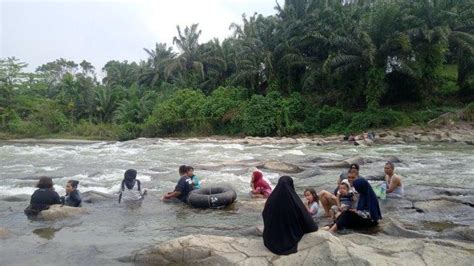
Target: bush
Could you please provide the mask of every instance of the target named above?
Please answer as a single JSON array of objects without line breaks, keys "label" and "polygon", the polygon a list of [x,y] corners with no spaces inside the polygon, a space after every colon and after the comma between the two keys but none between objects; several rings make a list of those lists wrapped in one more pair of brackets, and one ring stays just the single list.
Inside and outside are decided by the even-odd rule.
[{"label": "bush", "polygon": [[148,118],[143,128],[145,136],[151,137],[184,132],[198,132],[202,130],[208,131],[208,124],[204,117],[204,106],[206,102],[205,96],[201,91],[188,89],[178,91],[169,99],[156,105],[152,115]]},{"label": "bush", "polygon": [[353,115],[352,120],[347,129],[352,132],[359,132],[364,131],[368,129],[375,128],[389,127],[402,126],[408,126],[411,122],[410,118],[406,114],[389,109],[387,110],[380,110],[377,112],[371,111],[367,111],[359,113]]},{"label": "bush", "polygon": [[120,141],[124,141],[138,138],[140,135],[142,131],[142,129],[140,125],[130,122],[128,122],[122,125],[121,124],[120,130],[118,134],[118,138]]},{"label": "bush", "polygon": [[239,118],[242,123],[242,130],[246,135],[261,136],[276,135],[281,123],[280,115],[283,104],[281,97],[277,92],[271,92],[265,97],[261,95],[253,95],[251,99],[247,103],[241,113]]},{"label": "bush", "polygon": [[112,139],[119,139],[120,127],[113,124],[95,124],[81,119],[78,123],[73,126],[72,130],[68,131],[75,136],[79,136],[87,138],[96,139],[103,139],[107,140]]},{"label": "bush", "polygon": [[472,102],[466,106],[461,112],[461,119],[469,122],[473,122],[474,120],[474,102]]},{"label": "bush", "polygon": [[212,125],[213,131],[217,133],[228,133],[232,134],[237,133],[240,129],[239,125],[236,122],[241,109],[245,100],[246,90],[239,88],[231,88],[219,87],[218,89],[214,90],[212,94],[207,98],[204,107],[204,115]]}]

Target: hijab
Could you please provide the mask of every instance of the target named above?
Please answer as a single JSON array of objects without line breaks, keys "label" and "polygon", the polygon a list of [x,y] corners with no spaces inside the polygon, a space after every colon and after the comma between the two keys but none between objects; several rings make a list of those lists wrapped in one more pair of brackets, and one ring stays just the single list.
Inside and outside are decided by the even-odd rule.
[{"label": "hijab", "polygon": [[372,188],[366,179],[361,178],[357,178],[353,183],[354,188],[359,194],[359,198],[357,208],[357,210],[368,211],[372,220],[376,222],[380,219],[382,219],[382,217],[377,198]]},{"label": "hijab", "polygon": [[138,172],[134,169],[127,169],[124,175],[124,179],[122,182],[122,187],[123,189],[124,185],[129,189],[132,189],[135,184],[137,173]]},{"label": "hijab", "polygon": [[307,233],[316,231],[318,228],[306,208],[304,204],[296,193],[294,188],[293,179],[288,176],[281,176],[277,185],[267,200],[262,215],[264,222],[264,230],[263,235],[264,245],[272,252],[279,255],[286,255],[297,252],[297,246],[303,235]]},{"label": "hijab", "polygon": [[262,172],[258,171],[254,171],[253,174],[254,179],[253,182],[255,188],[257,187],[261,187],[265,189],[266,190],[270,190],[272,189],[270,185],[264,178]]}]

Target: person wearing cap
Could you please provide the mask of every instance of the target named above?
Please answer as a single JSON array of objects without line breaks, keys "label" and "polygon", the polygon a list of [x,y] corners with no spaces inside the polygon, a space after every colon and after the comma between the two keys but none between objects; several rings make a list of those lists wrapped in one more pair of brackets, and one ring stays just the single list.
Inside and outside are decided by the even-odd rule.
[{"label": "person wearing cap", "polygon": [[338,187],[335,189],[334,193],[324,190],[320,191],[318,195],[319,197],[320,202],[322,206],[325,211],[325,215],[328,217],[332,217],[331,216],[330,210],[332,206],[337,205],[337,194],[340,183],[341,184],[342,180],[347,179],[352,187],[352,184],[354,180],[361,177],[359,174],[359,165],[357,164],[351,164],[348,171],[346,172],[341,173],[341,174],[338,179],[337,182]]},{"label": "person wearing cap", "polygon": [[74,180],[69,180],[66,185],[66,195],[62,197],[61,198],[61,203],[64,205],[72,207],[81,207],[82,198],[80,193],[78,189],[77,189],[79,182],[80,181]]}]

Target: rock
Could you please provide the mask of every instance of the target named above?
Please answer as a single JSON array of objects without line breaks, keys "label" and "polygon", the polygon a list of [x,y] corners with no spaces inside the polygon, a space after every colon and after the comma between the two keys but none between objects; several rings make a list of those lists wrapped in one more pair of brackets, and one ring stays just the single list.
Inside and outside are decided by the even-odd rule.
[{"label": "rock", "polygon": [[429,121],[427,124],[429,126],[447,126],[449,127],[454,125],[456,120],[458,120],[457,115],[453,113],[448,112],[439,116],[439,117]]},{"label": "rock", "polygon": [[258,169],[263,169],[272,171],[276,172],[289,173],[289,174],[300,173],[304,171],[304,169],[303,169],[298,166],[288,163],[276,161],[269,161],[257,166]]},{"label": "rock", "polygon": [[387,157],[386,156],[385,160],[393,163],[399,163],[403,162],[396,156],[392,155]]},{"label": "rock", "polygon": [[417,238],[428,237],[428,236],[416,231],[407,229],[398,221],[394,219],[390,218],[386,219],[383,219],[381,224],[379,225],[383,227],[382,231],[385,233],[389,235],[407,238]]},{"label": "rock", "polygon": [[10,235],[10,234],[9,230],[0,227],[0,239],[4,239],[9,237]]},{"label": "rock", "polygon": [[301,173],[296,174],[293,176],[299,179],[304,179],[314,177],[321,174],[322,173],[320,169],[316,168],[311,168],[306,170]]},{"label": "rock", "polygon": [[53,205],[48,209],[40,212],[38,216],[38,218],[46,220],[55,220],[74,216],[82,214],[87,213],[86,209],[82,208],[78,208],[60,205]]},{"label": "rock", "polygon": [[249,239],[220,236],[200,235],[191,235],[179,238],[138,251],[131,256],[119,259],[123,262],[131,262],[137,264],[162,265],[166,264],[221,265],[344,265],[416,265],[424,264],[433,265],[471,265],[474,245],[470,243],[461,243],[453,241],[449,241],[422,239],[401,239],[383,235],[374,236],[358,234],[351,234],[338,237],[324,231],[318,231],[304,236],[299,244],[297,253],[286,256],[279,256],[270,252],[264,247],[262,239]]},{"label": "rock", "polygon": [[359,156],[357,156],[341,161],[330,162],[328,163],[323,163],[319,164],[320,167],[325,168],[348,168],[351,164],[355,164],[362,165],[366,163],[366,161],[363,157]]},{"label": "rock", "polygon": [[29,201],[31,197],[30,195],[23,194],[21,195],[8,196],[1,199],[2,201],[11,202],[18,202]]},{"label": "rock", "polygon": [[112,194],[104,193],[96,191],[88,191],[83,193],[82,194],[83,202],[90,203],[95,203],[100,202],[113,200],[117,200],[118,198],[118,196]]},{"label": "rock", "polygon": [[463,141],[467,144],[470,145],[474,145],[474,141],[469,140],[465,140],[467,141]]}]

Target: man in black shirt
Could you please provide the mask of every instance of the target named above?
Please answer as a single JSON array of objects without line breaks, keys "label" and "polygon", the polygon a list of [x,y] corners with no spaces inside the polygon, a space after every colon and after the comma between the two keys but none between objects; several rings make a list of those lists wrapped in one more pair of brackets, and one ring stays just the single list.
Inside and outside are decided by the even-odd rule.
[{"label": "man in black shirt", "polygon": [[169,200],[175,198],[176,198],[186,203],[187,203],[187,199],[189,192],[191,192],[194,188],[194,184],[191,178],[186,175],[188,168],[187,166],[182,165],[179,169],[180,176],[181,176],[173,192],[169,192],[164,195],[162,199],[165,200]]}]

